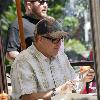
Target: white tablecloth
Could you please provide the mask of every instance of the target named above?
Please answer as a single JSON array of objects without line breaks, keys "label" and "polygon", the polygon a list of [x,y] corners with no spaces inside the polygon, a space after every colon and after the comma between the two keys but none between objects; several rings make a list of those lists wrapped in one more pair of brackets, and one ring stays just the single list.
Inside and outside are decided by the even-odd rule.
[{"label": "white tablecloth", "polygon": [[72,93],[68,93],[66,94],[60,94],[55,96],[50,99],[53,100],[97,100],[97,96],[93,94],[94,95],[90,94],[86,95],[88,94],[82,94]]}]

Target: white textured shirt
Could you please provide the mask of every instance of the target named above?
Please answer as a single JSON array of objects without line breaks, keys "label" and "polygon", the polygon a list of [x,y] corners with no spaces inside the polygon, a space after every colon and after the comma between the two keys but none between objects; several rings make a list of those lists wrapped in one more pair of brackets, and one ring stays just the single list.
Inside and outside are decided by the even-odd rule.
[{"label": "white textured shirt", "polygon": [[14,99],[12,100],[20,100],[19,98],[21,95],[35,93],[40,92],[44,92],[49,90],[53,88],[55,88],[63,84],[67,81],[69,80],[73,80],[76,76],[74,69],[72,67],[69,62],[67,57],[65,53],[60,53],[55,57],[50,60],[50,59],[46,57],[41,53],[38,51],[34,45],[33,45],[28,48],[20,53],[16,58],[13,63],[11,69],[11,75],[12,89],[12,96]]}]

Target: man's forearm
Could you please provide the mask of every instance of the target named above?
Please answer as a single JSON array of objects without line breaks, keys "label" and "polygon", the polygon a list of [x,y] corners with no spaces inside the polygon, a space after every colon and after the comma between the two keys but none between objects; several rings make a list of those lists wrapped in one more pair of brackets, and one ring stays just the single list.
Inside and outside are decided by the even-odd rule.
[{"label": "man's forearm", "polygon": [[51,100],[52,90],[51,90],[47,92],[35,93],[30,94],[26,94],[22,96],[21,95],[21,100],[36,100],[40,99],[47,100]]}]

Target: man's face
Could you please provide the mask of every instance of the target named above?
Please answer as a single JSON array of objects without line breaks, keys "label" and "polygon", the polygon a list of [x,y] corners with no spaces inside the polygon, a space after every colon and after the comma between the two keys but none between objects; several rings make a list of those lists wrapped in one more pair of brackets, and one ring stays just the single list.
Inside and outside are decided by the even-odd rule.
[{"label": "man's face", "polygon": [[35,17],[41,18],[39,19],[46,17],[44,16],[48,16],[47,15],[48,4],[46,0],[36,0],[35,2],[31,1],[31,9],[33,14],[37,16]]},{"label": "man's face", "polygon": [[41,52],[45,54],[49,57],[53,57],[57,55],[61,45],[62,38],[61,37],[56,39],[50,38],[52,37],[47,37],[41,36],[41,43],[42,51],[44,52]]}]

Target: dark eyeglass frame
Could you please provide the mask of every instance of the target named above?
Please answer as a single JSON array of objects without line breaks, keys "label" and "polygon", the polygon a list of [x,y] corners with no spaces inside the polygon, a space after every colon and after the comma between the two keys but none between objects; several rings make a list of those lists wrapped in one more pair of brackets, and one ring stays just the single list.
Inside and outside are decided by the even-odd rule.
[{"label": "dark eyeglass frame", "polygon": [[55,39],[50,37],[42,36],[43,37],[47,39],[53,43],[54,44],[60,43],[58,42],[61,41],[64,37],[59,38],[55,38]]},{"label": "dark eyeglass frame", "polygon": [[46,2],[48,5],[48,0],[32,0],[34,1],[29,1],[33,3],[37,1],[42,5],[43,4]]}]

